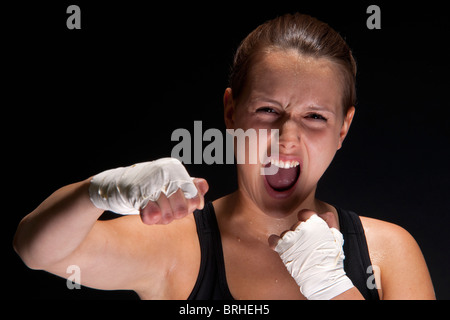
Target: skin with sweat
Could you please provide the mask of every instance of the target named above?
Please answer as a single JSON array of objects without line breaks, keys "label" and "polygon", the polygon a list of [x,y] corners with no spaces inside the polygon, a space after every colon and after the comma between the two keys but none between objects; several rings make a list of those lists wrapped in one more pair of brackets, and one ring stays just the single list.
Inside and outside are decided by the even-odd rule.
[{"label": "skin with sweat", "polygon": [[[339,228],[339,218],[334,207],[315,198],[317,183],[341,146],[353,119],[354,107],[344,114],[341,103],[342,83],[338,67],[330,60],[308,58],[293,51],[267,50],[253,64],[243,91],[239,99],[234,99],[231,89],[227,88],[224,95],[224,115],[227,128],[279,129],[279,159],[285,163],[298,163],[299,175],[295,184],[287,190],[274,190],[261,173],[262,163],[238,165],[238,190],[213,202],[222,238],[227,282],[234,299],[304,299],[296,283],[273,248],[282,234],[307,219],[315,212],[326,221],[329,227]],[[58,189],[20,222],[14,240],[14,248],[30,268],[44,270],[66,278],[68,265],[78,265],[82,271],[82,285],[106,290],[127,289],[136,291],[142,299],[186,299],[192,291],[199,273],[201,254],[193,211],[203,207],[208,185],[204,179],[194,179],[199,195],[192,199],[186,199],[180,189],[168,198],[162,194],[157,201],[151,202],[137,215],[106,221],[98,221],[103,211],[95,207],[89,198],[90,178]],[[370,257],[375,269],[380,296],[385,299],[434,299],[434,291],[425,262],[418,246],[409,233],[396,225],[373,219],[361,217],[368,245]],[[359,299],[363,296],[354,288],[339,295],[335,299]],[[270,139],[266,151],[270,149]]]},{"label": "skin with sweat", "polygon": [[[285,271],[284,265],[279,263],[277,254],[267,248],[267,239],[272,235],[279,235],[284,231],[289,229],[298,222],[297,213],[302,209],[310,209],[319,213],[332,212],[337,227],[337,214],[333,207],[314,198],[317,182],[331,162],[336,152],[340,147],[350,125],[354,111],[353,107],[344,117],[341,104],[341,88],[338,68],[328,60],[302,57],[294,51],[275,51],[264,55],[255,63],[249,74],[246,87],[238,101],[233,100],[231,89],[227,90],[224,97],[226,123],[228,128],[279,129],[279,159],[286,161],[298,161],[301,168],[298,181],[293,192],[273,192],[264,180],[265,176],[260,174],[261,164],[246,164],[238,166],[238,178],[239,190],[226,198],[214,202],[221,230],[233,230],[229,233],[223,231],[222,236],[226,260],[227,277],[231,292],[245,291],[244,296],[251,294],[256,282],[264,285],[265,289],[259,288],[256,292],[277,292],[277,296],[286,298],[301,297],[296,283]],[[251,258],[245,259],[246,264],[240,264],[242,248],[251,253]],[[265,274],[271,278],[264,281],[255,281],[257,276],[263,278]],[[256,258],[264,255],[264,259]]]}]

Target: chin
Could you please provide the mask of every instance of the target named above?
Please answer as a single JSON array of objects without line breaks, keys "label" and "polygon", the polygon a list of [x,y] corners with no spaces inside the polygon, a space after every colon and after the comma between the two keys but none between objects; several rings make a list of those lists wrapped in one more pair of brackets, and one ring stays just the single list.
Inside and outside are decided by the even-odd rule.
[{"label": "chin", "polygon": [[284,218],[293,214],[295,214],[306,204],[307,200],[311,198],[312,194],[314,198],[315,188],[309,188],[300,183],[298,175],[296,182],[289,187],[283,190],[277,190],[271,187],[271,186],[264,177],[264,187],[260,189],[261,195],[261,209],[268,215],[275,218]]}]

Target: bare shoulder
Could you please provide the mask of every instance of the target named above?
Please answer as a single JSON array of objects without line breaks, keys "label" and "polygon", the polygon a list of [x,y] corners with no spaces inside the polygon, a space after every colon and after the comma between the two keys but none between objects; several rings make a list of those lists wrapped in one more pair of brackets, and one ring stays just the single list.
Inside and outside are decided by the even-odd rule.
[{"label": "bare shoulder", "polygon": [[395,224],[380,220],[366,217],[360,217],[365,233],[371,260],[373,265],[377,267],[379,271],[380,283],[383,299],[435,299],[434,291],[431,280],[425,260],[419,246],[411,234],[403,228]]},{"label": "bare shoulder", "polygon": [[398,225],[388,222],[372,218],[360,216],[368,244],[372,250],[379,251],[394,250],[400,248],[408,247],[417,245],[414,239],[408,231]]}]

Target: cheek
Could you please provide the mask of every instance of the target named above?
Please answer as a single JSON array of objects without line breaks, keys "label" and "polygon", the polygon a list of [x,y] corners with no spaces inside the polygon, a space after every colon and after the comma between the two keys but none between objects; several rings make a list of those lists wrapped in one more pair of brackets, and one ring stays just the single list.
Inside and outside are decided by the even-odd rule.
[{"label": "cheek", "polygon": [[260,170],[260,165],[240,164],[242,165],[237,165],[238,177],[238,185],[239,189],[244,191],[248,196],[252,198],[257,202],[262,200],[257,197],[263,193],[261,193],[263,187],[264,187],[263,183],[261,179]]},{"label": "cheek", "polygon": [[331,162],[335,155],[338,147],[339,140],[338,136],[330,131],[313,132],[312,134],[311,132],[303,137],[304,144],[307,150],[310,168],[315,168],[322,173],[324,172]]},{"label": "cheek", "polygon": [[311,129],[307,129],[303,130],[303,137],[306,142],[311,146],[316,149],[326,152],[331,151],[329,152],[335,153],[338,149],[339,144],[340,140],[340,128],[332,123],[329,127],[323,128],[317,130]]}]

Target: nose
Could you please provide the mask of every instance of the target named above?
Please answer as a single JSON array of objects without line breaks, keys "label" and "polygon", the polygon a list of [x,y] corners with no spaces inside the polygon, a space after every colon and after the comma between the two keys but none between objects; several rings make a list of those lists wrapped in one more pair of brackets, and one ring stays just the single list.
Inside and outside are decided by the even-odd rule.
[{"label": "nose", "polygon": [[299,146],[300,141],[301,141],[299,128],[295,121],[291,120],[293,119],[287,119],[281,126],[279,130],[279,141],[280,149],[291,150],[289,149],[294,149]]}]

